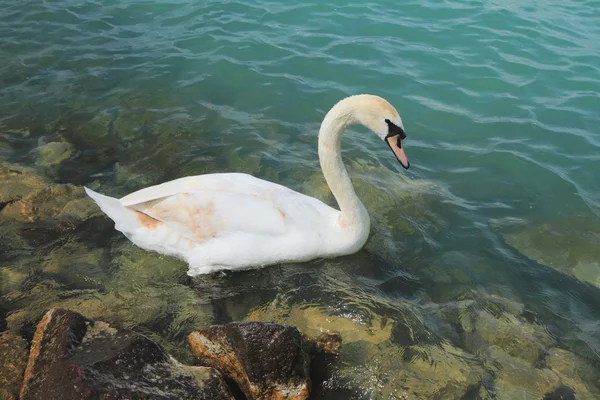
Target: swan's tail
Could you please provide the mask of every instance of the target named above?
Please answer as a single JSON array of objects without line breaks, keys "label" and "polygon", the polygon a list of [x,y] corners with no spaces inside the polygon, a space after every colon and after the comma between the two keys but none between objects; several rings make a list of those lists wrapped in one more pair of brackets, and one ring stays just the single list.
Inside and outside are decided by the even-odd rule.
[{"label": "swan's tail", "polygon": [[119,200],[111,197],[100,194],[86,187],[84,187],[87,194],[97,203],[101,210],[115,222],[115,228],[122,232],[130,230],[133,227],[138,225],[136,218],[135,211],[134,211],[123,206]]}]

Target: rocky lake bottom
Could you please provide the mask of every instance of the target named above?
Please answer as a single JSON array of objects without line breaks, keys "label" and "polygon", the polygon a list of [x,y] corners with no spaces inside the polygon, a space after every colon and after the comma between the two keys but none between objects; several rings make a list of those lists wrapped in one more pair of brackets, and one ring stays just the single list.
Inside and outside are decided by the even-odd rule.
[{"label": "rocky lake bottom", "polygon": [[[343,343],[336,356],[311,360],[311,399],[595,399],[600,397],[600,362],[579,339],[565,335],[567,322],[546,317],[537,309],[517,300],[481,289],[462,271],[432,265],[417,276],[409,270],[383,283],[381,292],[357,290],[357,279],[379,279],[375,274],[389,263],[377,253],[376,240],[355,256],[306,263],[274,266],[255,270],[219,273],[193,278],[187,276],[184,262],[141,250],[113,229],[113,224],[84,193],[82,185],[108,188],[116,193],[169,178],[179,152],[184,150],[186,133],[199,127],[149,125],[143,118],[135,122],[74,112],[49,122],[10,120],[0,127],[0,319],[0,398],[18,398],[36,328],[46,313],[57,306],[118,329],[143,335],[151,346],[160,346],[180,363],[193,367],[203,362],[193,355],[187,339],[191,332],[234,321],[268,321],[296,327],[307,340],[314,340],[324,332],[340,332]],[[597,247],[591,245],[566,255],[545,233],[553,228],[542,226],[505,234],[507,242],[541,263],[560,265],[558,272],[583,289],[579,295],[598,301]],[[406,212],[413,221],[427,221],[427,206],[433,201],[426,185],[405,198]],[[394,219],[393,215],[379,214],[375,204],[376,238],[384,235],[387,224],[408,233],[415,227]],[[356,180],[357,190],[387,201],[388,196],[369,185],[379,171],[363,169]],[[234,168],[239,161],[234,153],[198,165],[198,173],[219,170],[219,160]],[[321,193],[328,200],[321,176],[312,173],[304,185],[307,192]],[[148,127],[151,134],[123,137],[133,123]],[[391,299],[385,285],[403,293],[405,300]],[[119,163],[121,152],[131,153],[128,165]],[[162,149],[160,159],[151,155],[154,148]],[[597,242],[599,234],[590,231],[590,241]],[[584,259],[595,260],[595,266],[584,263]],[[269,170],[254,168],[268,177]],[[177,166],[182,173],[192,166]],[[360,173],[362,166],[350,166]]]}]

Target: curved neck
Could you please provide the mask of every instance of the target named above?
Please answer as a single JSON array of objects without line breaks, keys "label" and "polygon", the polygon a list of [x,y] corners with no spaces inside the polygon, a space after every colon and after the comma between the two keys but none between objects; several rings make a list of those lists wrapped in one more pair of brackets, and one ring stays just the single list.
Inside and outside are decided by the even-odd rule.
[{"label": "curved neck", "polygon": [[338,204],[341,212],[339,222],[342,227],[358,224],[362,225],[369,224],[369,216],[360,200],[357,196],[342,159],[341,152],[341,140],[344,132],[348,126],[357,123],[352,107],[347,106],[342,100],[327,113],[321,125],[318,140],[318,151],[321,168],[325,177],[326,181]]}]

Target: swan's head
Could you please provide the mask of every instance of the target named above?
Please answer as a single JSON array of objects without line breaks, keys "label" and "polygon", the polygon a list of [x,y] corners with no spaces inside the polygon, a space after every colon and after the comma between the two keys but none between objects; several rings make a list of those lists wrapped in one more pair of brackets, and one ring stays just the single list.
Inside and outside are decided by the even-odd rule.
[{"label": "swan's head", "polygon": [[354,97],[358,102],[354,108],[355,118],[362,124],[371,130],[384,140],[392,151],[396,158],[405,169],[409,168],[410,164],[404,150],[403,140],[407,138],[401,118],[395,108],[387,101],[379,96],[371,95],[359,95]]}]

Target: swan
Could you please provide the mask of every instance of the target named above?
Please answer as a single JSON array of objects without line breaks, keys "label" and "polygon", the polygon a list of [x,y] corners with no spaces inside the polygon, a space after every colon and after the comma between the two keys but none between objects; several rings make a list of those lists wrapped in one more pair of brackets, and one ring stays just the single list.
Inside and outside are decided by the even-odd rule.
[{"label": "swan", "polygon": [[376,95],[362,94],[344,98],[332,107],[322,122],[318,138],[318,152],[321,168],[327,183],[339,206],[339,211],[318,200],[280,185],[242,173],[219,173],[185,177],[140,190],[118,199],[99,194],[86,187],[86,192],[115,223],[115,229],[121,232],[136,245],[146,250],[180,258],[189,264],[188,276],[195,276],[225,269],[233,270],[264,266],[284,262],[302,262],[317,258],[328,258],[355,253],[363,247],[369,235],[370,219],[367,210],[357,196],[341,157],[341,139],[346,127],[361,123],[386,142],[400,164],[407,170],[410,166],[402,142],[406,137],[402,120],[395,108],[386,100]]}]

